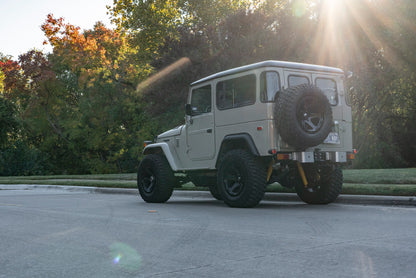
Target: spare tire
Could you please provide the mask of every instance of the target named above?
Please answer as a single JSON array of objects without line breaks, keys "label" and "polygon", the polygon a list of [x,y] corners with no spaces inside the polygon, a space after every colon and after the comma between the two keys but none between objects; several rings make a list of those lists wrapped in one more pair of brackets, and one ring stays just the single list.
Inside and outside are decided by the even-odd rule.
[{"label": "spare tire", "polygon": [[307,84],[302,84],[287,89],[280,92],[276,99],[274,115],[278,131],[282,139],[290,145],[298,149],[303,149],[321,144],[325,140],[332,128],[333,124],[332,110],[329,102],[327,98],[321,90],[315,86]]}]

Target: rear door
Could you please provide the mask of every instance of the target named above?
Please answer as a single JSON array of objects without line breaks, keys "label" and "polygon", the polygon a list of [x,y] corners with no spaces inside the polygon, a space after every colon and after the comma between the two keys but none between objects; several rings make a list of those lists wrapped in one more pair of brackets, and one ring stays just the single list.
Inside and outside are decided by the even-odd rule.
[{"label": "rear door", "polygon": [[337,85],[337,80],[335,76],[331,76],[320,74],[312,74],[314,85],[321,89],[327,98],[331,106],[334,123],[334,127],[333,131],[329,134],[327,138],[324,142],[332,145],[337,146],[341,145],[343,140],[341,140],[342,134],[340,134],[340,125],[343,119],[343,107],[340,102],[339,89]]}]

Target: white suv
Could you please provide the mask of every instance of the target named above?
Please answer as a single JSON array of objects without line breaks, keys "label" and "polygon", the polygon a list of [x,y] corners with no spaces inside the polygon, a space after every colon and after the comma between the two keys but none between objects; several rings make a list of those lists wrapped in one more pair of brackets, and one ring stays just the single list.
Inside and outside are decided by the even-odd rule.
[{"label": "white suv", "polygon": [[160,134],[153,143],[149,141],[143,152],[144,157],[139,166],[138,173],[138,187],[141,197],[148,202],[166,202],[170,197],[174,187],[181,183],[191,181],[198,186],[207,186],[214,197],[233,207],[252,207],[257,205],[263,198],[267,184],[278,182],[283,186],[295,188],[300,198],[307,203],[324,204],[334,201],[341,191],[343,180],[340,164],[346,163],[354,157],[352,146],[351,110],[344,84],[344,73],[341,69],[330,67],[298,63],[275,61],[265,61],[213,74],[191,84],[186,112],[185,124]]}]

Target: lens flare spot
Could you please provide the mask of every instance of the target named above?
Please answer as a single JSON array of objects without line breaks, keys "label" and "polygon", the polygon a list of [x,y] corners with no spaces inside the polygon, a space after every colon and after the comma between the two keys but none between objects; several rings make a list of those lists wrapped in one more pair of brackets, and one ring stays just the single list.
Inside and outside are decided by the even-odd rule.
[{"label": "lens flare spot", "polygon": [[305,15],[306,13],[307,8],[307,4],[305,0],[295,0],[292,5],[292,11],[293,15],[297,17],[301,17]]},{"label": "lens flare spot", "polygon": [[121,268],[125,271],[134,272],[140,269],[142,260],[141,257],[135,249],[122,242],[116,242],[110,245],[110,249],[112,261],[114,265]]},{"label": "lens flare spot", "polygon": [[119,263],[122,256],[123,255],[119,254],[113,259],[113,263],[116,264],[118,264]]}]

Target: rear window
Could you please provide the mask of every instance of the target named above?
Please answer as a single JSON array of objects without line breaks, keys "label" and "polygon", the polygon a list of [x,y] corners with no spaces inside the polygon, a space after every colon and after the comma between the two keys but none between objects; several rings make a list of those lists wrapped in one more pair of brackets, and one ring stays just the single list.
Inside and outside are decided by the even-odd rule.
[{"label": "rear window", "polygon": [[310,83],[309,78],[305,77],[306,76],[295,75],[291,75],[288,77],[288,81],[289,87],[292,87],[303,84],[308,84]]},{"label": "rear window", "polygon": [[338,98],[337,87],[336,83],[333,79],[325,78],[316,78],[315,83],[315,85],[321,89],[327,97],[331,105],[333,105],[333,106],[338,104]]},{"label": "rear window", "polygon": [[245,106],[250,105],[255,103],[256,95],[256,75],[252,74],[227,80],[223,81],[217,83],[216,90],[216,104],[218,109],[222,110]]}]

